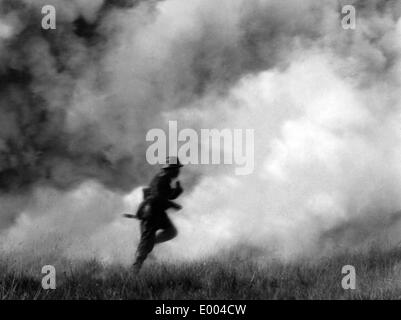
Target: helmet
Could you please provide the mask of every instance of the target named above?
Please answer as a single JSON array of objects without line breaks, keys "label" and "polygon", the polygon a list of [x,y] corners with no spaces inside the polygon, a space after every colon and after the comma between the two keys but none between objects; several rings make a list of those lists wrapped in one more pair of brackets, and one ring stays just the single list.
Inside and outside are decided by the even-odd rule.
[{"label": "helmet", "polygon": [[162,169],[166,170],[171,169],[173,169],[183,167],[183,166],[180,162],[178,158],[179,157],[168,157],[166,160],[166,164],[163,165]]}]

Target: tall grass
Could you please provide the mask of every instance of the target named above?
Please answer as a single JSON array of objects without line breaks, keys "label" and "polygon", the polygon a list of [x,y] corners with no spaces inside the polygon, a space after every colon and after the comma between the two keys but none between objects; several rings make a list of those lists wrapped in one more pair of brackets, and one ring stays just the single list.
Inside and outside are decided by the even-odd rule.
[{"label": "tall grass", "polygon": [[[41,286],[41,273],[34,274],[30,271],[15,271],[4,260],[0,266],[0,299],[7,299],[397,299],[401,298],[401,250],[382,251],[372,250],[367,253],[353,254],[349,253],[312,262],[304,261],[285,263],[274,261],[263,263],[237,257],[235,255],[209,259],[202,262],[192,262],[176,264],[171,263],[151,262],[146,264],[140,274],[136,275],[128,268],[116,265],[112,266],[104,266],[96,261],[89,261],[57,273],[57,290],[43,290]],[[342,275],[341,270],[344,265],[352,265],[356,268],[357,282],[357,290],[344,290],[341,286]]]}]

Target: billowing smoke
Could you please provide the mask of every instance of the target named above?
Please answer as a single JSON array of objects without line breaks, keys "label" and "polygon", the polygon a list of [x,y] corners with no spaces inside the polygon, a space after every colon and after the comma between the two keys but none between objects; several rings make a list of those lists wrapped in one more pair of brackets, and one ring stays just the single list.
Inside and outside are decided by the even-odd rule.
[{"label": "billowing smoke", "polygon": [[[128,263],[132,261],[138,234],[137,222],[123,220],[119,215],[126,210],[134,210],[141,197],[140,186],[145,185],[156,169],[146,164],[146,132],[152,128],[165,128],[169,120],[177,120],[181,128],[249,128],[255,130],[255,171],[249,176],[236,176],[224,166],[189,165],[184,170],[183,182],[186,192],[181,201],[185,210],[172,216],[180,231],[179,237],[155,252],[161,257],[187,259],[216,253],[223,249],[254,248],[263,255],[288,258],[326,254],[337,250],[359,249],[374,242],[393,245],[399,242],[398,230],[400,225],[397,212],[401,207],[401,164],[400,97],[401,7],[398,1],[352,1],[357,11],[356,30],[344,30],[341,25],[341,2],[302,0],[246,0],[84,1],[55,1],[1,0],[0,5],[0,170],[2,249],[6,253],[41,256],[52,254],[64,258],[100,258],[106,261]],[[57,30],[40,29],[41,6],[52,3],[57,9]]]}]

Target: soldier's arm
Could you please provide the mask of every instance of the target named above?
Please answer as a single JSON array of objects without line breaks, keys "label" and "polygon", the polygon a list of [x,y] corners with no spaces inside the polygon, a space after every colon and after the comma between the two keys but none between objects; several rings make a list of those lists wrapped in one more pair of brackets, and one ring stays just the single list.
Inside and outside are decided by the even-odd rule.
[{"label": "soldier's arm", "polygon": [[157,182],[157,193],[164,198],[167,199],[173,200],[177,198],[183,191],[183,190],[179,182],[177,182],[175,188],[171,188],[171,180],[169,177],[165,176],[160,176]]},{"label": "soldier's arm", "polygon": [[169,208],[173,208],[173,209],[177,210],[177,211],[182,209],[182,206],[170,200],[168,200],[168,204]]},{"label": "soldier's arm", "polygon": [[171,190],[169,198],[171,200],[173,200],[177,198],[182,194],[183,190],[178,180],[176,183],[176,187],[173,189],[170,188]]}]

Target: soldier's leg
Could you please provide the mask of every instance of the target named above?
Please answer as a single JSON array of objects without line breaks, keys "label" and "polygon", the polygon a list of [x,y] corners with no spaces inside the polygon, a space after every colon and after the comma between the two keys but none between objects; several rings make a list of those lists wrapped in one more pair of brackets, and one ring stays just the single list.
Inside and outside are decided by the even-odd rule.
[{"label": "soldier's leg", "polygon": [[156,235],[155,240],[155,244],[157,244],[171,240],[176,237],[178,233],[176,228],[169,218],[166,216],[163,220],[163,222],[160,227],[161,229]]},{"label": "soldier's leg", "polygon": [[155,242],[155,236],[156,230],[157,230],[153,224],[148,221],[141,221],[141,236],[139,244],[137,249],[135,262],[133,267],[137,270],[139,270],[150,252],[153,250]]}]

